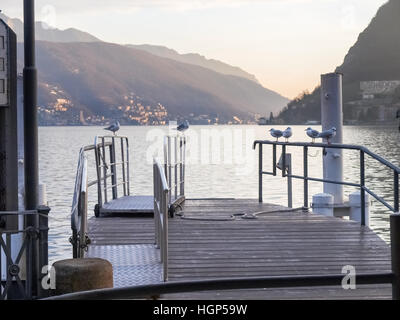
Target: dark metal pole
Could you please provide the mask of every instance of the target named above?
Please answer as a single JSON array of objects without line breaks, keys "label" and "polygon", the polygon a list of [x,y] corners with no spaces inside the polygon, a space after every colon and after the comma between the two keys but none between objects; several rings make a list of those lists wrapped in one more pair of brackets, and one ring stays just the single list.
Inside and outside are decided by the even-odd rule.
[{"label": "dark metal pole", "polygon": [[365,215],[366,217],[365,198],[365,188],[364,190],[365,184],[365,156],[363,151],[360,151],[360,188],[361,210],[361,225],[365,227],[366,222]]},{"label": "dark metal pole", "polygon": [[260,142],[259,147],[259,202],[262,203],[263,201],[263,172],[263,146]]},{"label": "dark metal pole", "polygon": [[[38,206],[38,139],[37,106],[37,71],[35,65],[35,23],[34,0],[24,0],[24,50],[25,64],[23,72],[24,90],[24,137],[25,141],[24,145],[25,159],[25,204],[27,210],[36,210]],[[37,240],[32,249],[32,279],[27,279],[31,281],[33,297],[38,294],[38,280],[39,270],[38,247]],[[26,221],[27,225],[37,229],[38,226],[37,215],[30,215]]]},{"label": "dark metal pole", "polygon": [[395,171],[394,174],[394,208],[395,212],[399,212],[400,211],[399,204],[399,175],[397,171]]},{"label": "dark metal pole", "polygon": [[390,226],[391,246],[391,250],[392,270],[394,277],[392,285],[392,297],[395,301],[400,299],[400,216],[399,212],[394,214],[391,214],[390,219]]},{"label": "dark metal pole", "polygon": [[286,146],[284,145],[282,145],[282,177],[285,177],[286,175]]},{"label": "dark metal pole", "polygon": [[276,176],[277,172],[276,163],[277,165],[277,155],[276,144],[274,144],[273,147],[273,158],[272,163],[273,171],[273,175]]}]

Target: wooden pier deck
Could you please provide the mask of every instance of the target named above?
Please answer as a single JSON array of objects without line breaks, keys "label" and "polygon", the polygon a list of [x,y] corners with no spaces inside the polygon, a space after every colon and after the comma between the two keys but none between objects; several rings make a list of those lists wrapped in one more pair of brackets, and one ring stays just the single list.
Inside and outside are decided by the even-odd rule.
[{"label": "wooden pier deck", "polygon": [[[169,221],[169,281],[195,280],[234,277],[340,274],[343,266],[350,265],[354,266],[358,274],[376,272],[389,272],[391,267],[389,246],[367,227],[362,227],[356,222],[298,211],[292,212],[288,208],[266,204],[260,204],[255,200],[186,200],[182,207],[184,218],[177,216]],[[119,270],[123,285],[133,285],[128,280],[132,271],[123,261],[129,258],[136,261],[145,260],[143,272],[149,272],[155,274],[160,271],[153,244],[154,240],[154,225],[153,218],[145,217],[132,217],[120,215],[106,218],[90,218],[89,223],[89,236],[92,241],[89,252],[91,256],[109,257],[105,253],[108,249],[118,251],[124,258],[113,258],[114,270]],[[340,287],[329,287],[266,289],[250,289],[177,294],[160,297],[164,299],[391,299],[391,285],[358,285],[356,290],[345,290]],[[232,220],[231,215],[259,212],[269,212],[252,219],[244,219],[238,215]],[[146,259],[135,256],[132,252],[132,248],[144,248]],[[147,278],[145,283],[158,282],[159,276]]]}]

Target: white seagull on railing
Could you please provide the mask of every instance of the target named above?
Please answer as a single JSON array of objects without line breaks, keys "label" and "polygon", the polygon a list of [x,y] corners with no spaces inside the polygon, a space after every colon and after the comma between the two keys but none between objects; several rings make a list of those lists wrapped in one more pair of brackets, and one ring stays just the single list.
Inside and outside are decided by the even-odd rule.
[{"label": "white seagull on railing", "polygon": [[336,131],[337,131],[335,127],[332,127],[331,129],[324,131],[320,133],[319,132],[318,138],[321,138],[326,139],[328,144],[330,144],[330,139],[331,139],[336,136]]},{"label": "white seagull on railing", "polygon": [[312,137],[312,143],[314,143],[316,138],[318,138],[319,134],[319,131],[315,130],[310,127],[305,130],[307,134],[311,139]]},{"label": "white seagull on railing", "polygon": [[184,132],[185,131],[189,128],[189,124],[188,120],[186,120],[177,126],[177,130],[180,132]]},{"label": "white seagull on railing", "polygon": [[285,130],[284,130],[282,134],[283,134],[283,136],[286,140],[287,143],[289,139],[292,135],[292,131],[291,127],[289,127]]},{"label": "white seagull on railing", "polygon": [[104,130],[107,130],[113,132],[114,136],[119,129],[120,129],[120,125],[118,121],[116,121],[108,127],[104,128]]},{"label": "white seagull on railing", "polygon": [[283,133],[281,130],[277,130],[272,128],[269,130],[272,137],[276,138],[276,140],[277,142],[279,138],[282,137]]}]

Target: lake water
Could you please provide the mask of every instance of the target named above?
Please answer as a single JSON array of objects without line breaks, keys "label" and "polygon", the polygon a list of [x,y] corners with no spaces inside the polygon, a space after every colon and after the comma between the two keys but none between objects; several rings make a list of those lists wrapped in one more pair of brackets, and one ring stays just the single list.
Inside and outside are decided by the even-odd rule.
[{"label": "lake water", "polygon": [[[192,126],[188,132],[188,160],[185,189],[187,197],[219,197],[258,198],[258,152],[252,150],[253,139],[271,139],[268,133],[269,126]],[[101,127],[41,127],[39,131],[40,147],[40,179],[47,187],[47,197],[51,208],[49,241],[50,261],[71,257],[71,246],[68,241],[71,234],[70,225],[70,213],[79,147],[93,143],[94,136],[104,134]],[[121,127],[120,134],[128,136],[130,141],[131,179],[131,193],[136,194],[152,194],[152,157],[161,155],[161,137],[168,132],[168,127],[132,127]],[[344,127],[344,143],[363,145],[399,167],[400,164],[400,135],[395,127]],[[367,186],[386,200],[393,201],[393,174],[373,159],[366,158],[367,167],[366,174]],[[264,176],[264,202],[287,205],[286,188],[286,180],[281,177]],[[370,212],[370,225],[383,239],[388,240],[389,214],[388,209],[373,200]],[[359,160],[358,153],[351,151],[344,151],[344,174],[346,181],[359,183]],[[309,176],[322,178],[322,157],[320,149],[311,149],[309,153]],[[293,173],[301,175],[303,169],[302,148],[289,147],[287,151],[292,153]],[[303,184],[301,180],[293,180],[293,207],[301,207],[303,196]],[[294,126],[292,141],[311,141],[304,133],[305,126]],[[322,192],[322,183],[310,182],[310,201],[313,194]],[[265,169],[269,170],[271,163],[270,148],[265,148]],[[96,187],[92,187],[90,197],[90,213],[96,198]],[[356,190],[345,187],[345,196]],[[94,178],[92,169],[89,174]]]}]

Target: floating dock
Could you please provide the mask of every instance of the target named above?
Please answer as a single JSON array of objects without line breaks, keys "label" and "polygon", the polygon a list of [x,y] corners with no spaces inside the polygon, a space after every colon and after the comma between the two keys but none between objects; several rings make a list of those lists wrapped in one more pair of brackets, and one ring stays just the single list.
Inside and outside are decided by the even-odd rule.
[{"label": "floating dock", "polygon": [[[389,246],[370,229],[352,221],[299,211],[280,206],[262,203],[252,199],[209,199],[207,200],[187,200],[181,204],[181,209],[169,222],[168,282],[247,277],[310,275],[321,275],[340,274],[344,266],[349,265],[354,266],[358,276],[364,273],[391,273],[391,260]],[[117,215],[110,217],[89,219],[89,235],[91,242],[87,256],[106,258],[114,264],[114,286],[129,286],[158,283],[162,282],[162,265],[159,260],[159,254],[154,245],[154,218],[123,215]],[[344,290],[341,286],[262,289],[248,289],[221,291],[212,291],[165,295],[159,298],[172,299],[392,299],[392,286],[388,284],[358,285],[355,290]],[[254,219],[252,213],[263,212]]]}]

